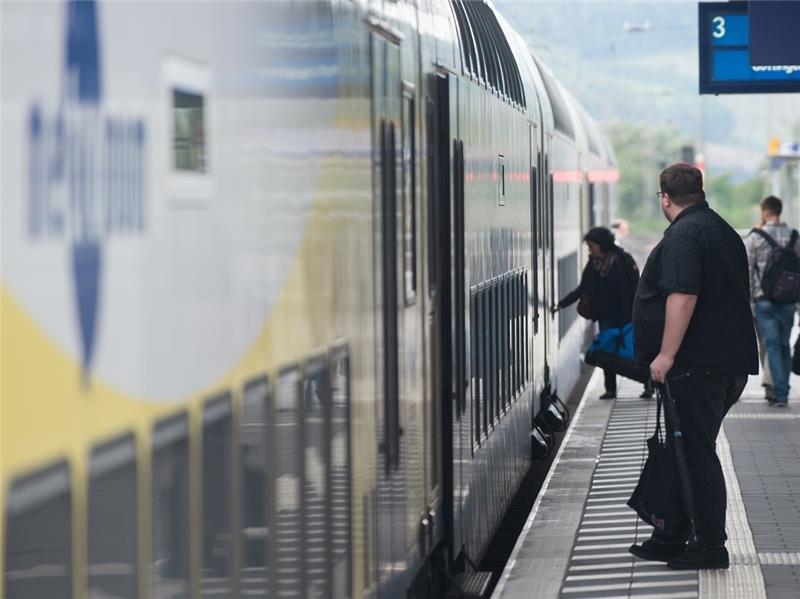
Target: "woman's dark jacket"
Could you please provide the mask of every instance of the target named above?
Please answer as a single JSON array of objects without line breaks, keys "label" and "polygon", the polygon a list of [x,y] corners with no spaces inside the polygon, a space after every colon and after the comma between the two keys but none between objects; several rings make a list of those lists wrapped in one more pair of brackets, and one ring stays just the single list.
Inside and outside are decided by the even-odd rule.
[{"label": "woman's dark jacket", "polygon": [[631,321],[633,302],[639,278],[638,268],[632,256],[620,248],[616,247],[610,251],[617,253],[616,259],[604,277],[594,268],[591,258],[583,271],[579,286],[563,298],[559,303],[560,308],[568,306],[577,301],[584,293],[588,296],[593,320],[602,321],[610,321],[611,326],[621,326]]}]

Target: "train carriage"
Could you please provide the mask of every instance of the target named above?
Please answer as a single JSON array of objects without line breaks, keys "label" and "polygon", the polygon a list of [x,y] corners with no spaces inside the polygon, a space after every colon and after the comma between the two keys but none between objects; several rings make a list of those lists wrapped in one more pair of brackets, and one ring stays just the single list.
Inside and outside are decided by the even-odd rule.
[{"label": "train carriage", "polygon": [[568,395],[576,382],[577,355],[588,328],[570,313],[552,314],[551,307],[580,274],[582,232],[613,217],[615,165],[602,133],[488,1],[474,0],[398,2],[331,0],[252,3],[132,3],[66,0],[43,3],[3,3],[0,24],[2,95],[2,452],[0,594],[11,599],[101,597],[158,599],[203,596],[301,597],[438,596],[452,575],[475,568],[530,464],[530,427],[554,394]]}]

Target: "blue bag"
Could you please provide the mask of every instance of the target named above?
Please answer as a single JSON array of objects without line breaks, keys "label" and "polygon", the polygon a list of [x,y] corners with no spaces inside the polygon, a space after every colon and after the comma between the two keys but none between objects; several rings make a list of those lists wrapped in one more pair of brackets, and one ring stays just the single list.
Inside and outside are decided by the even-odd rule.
[{"label": "blue bag", "polygon": [[591,354],[601,350],[608,353],[615,354],[628,360],[634,360],[633,327],[632,323],[628,323],[618,328],[610,328],[600,332],[596,337],[591,346],[587,349],[586,354]]},{"label": "blue bag", "polygon": [[649,368],[637,364],[634,358],[633,331],[632,322],[621,327],[608,329],[599,333],[591,346],[587,349],[584,359],[585,363],[645,384],[650,379]]}]

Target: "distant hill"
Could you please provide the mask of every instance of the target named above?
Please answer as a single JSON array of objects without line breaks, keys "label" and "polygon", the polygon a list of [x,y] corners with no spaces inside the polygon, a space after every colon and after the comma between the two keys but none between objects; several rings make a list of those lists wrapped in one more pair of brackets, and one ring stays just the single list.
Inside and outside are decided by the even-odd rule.
[{"label": "distant hill", "polygon": [[749,176],[757,171],[771,135],[779,134],[787,119],[795,119],[800,102],[785,105],[785,115],[776,115],[777,106],[762,95],[744,96],[698,96],[697,2],[569,2],[495,0],[496,6],[526,39],[535,52],[580,100],[594,117],[600,120],[624,119],[629,121],[673,125],[699,143],[702,136],[702,109],[705,102],[705,130],[709,168],[719,171],[735,171],[740,176]]}]

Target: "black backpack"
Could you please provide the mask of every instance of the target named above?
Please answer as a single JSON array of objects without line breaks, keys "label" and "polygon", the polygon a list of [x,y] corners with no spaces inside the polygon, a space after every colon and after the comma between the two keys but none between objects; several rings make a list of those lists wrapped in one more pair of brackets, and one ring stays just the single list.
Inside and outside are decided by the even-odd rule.
[{"label": "black backpack", "polygon": [[769,243],[771,250],[763,273],[759,273],[762,288],[765,298],[771,301],[779,303],[795,303],[800,301],[800,260],[795,251],[795,247],[798,237],[798,231],[793,229],[787,246],[782,247],[768,234],[760,229],[753,229],[753,232],[757,233]]}]

